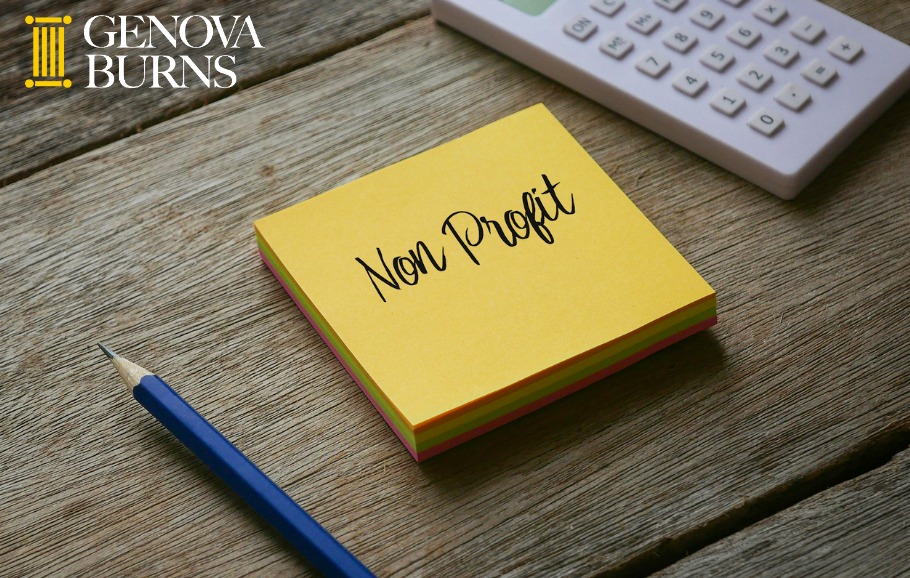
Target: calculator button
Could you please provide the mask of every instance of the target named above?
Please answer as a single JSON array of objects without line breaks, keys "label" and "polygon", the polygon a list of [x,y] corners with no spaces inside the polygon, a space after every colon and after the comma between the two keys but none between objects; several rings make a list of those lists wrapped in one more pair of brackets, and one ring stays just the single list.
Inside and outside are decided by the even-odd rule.
[{"label": "calculator button", "polygon": [[862,53],[863,49],[861,44],[852,40],[845,36],[840,36],[828,46],[827,51],[834,56],[848,63],[852,62]]},{"label": "calculator button", "polygon": [[810,93],[804,88],[793,83],[788,83],[775,97],[775,101],[784,106],[794,111],[798,111],[804,107],[811,99]]},{"label": "calculator button", "polygon": [[674,12],[678,10],[681,6],[685,4],[687,0],[654,0],[655,4]]},{"label": "calculator button", "polygon": [[796,21],[790,29],[792,35],[802,40],[811,44],[816,42],[825,32],[824,28],[819,22],[815,21],[810,18],[803,16]]},{"label": "calculator button", "polygon": [[564,31],[574,38],[583,41],[590,37],[597,29],[597,25],[591,20],[584,16],[576,16],[564,25]]},{"label": "calculator button", "polygon": [[797,48],[780,40],[775,40],[764,52],[764,56],[770,61],[783,67],[787,67],[799,56],[799,52]]},{"label": "calculator button", "polygon": [[684,54],[690,50],[697,42],[697,38],[694,34],[677,27],[672,29],[663,40],[664,45],[676,51]]},{"label": "calculator button", "polygon": [[714,45],[709,48],[700,58],[700,63],[717,72],[723,72],[735,61],[735,57],[732,51],[720,46]]},{"label": "calculator button", "polygon": [[768,109],[762,107],[748,120],[748,125],[755,130],[767,136],[771,136],[776,132],[785,124],[782,116]]},{"label": "calculator button", "polygon": [[753,15],[757,18],[769,24],[776,25],[787,16],[787,8],[783,3],[777,0],[764,0],[753,10]]},{"label": "calculator button", "polygon": [[746,0],[722,0],[726,3],[732,6],[733,6],[737,7],[742,5]]},{"label": "calculator button", "polygon": [[627,22],[627,25],[634,30],[646,35],[650,34],[655,29],[660,25],[661,21],[657,16],[650,12],[639,10],[633,14]]},{"label": "calculator button", "polygon": [[801,73],[804,78],[822,87],[827,86],[833,80],[837,73],[836,68],[823,62],[818,59],[814,59],[809,65],[804,68]]},{"label": "calculator button", "polygon": [[660,77],[667,69],[670,65],[669,59],[657,53],[649,52],[636,63],[636,68],[649,76],[656,78]]},{"label": "calculator button", "polygon": [[724,14],[717,10],[706,4],[701,4],[689,17],[692,22],[706,29],[711,30],[715,28],[720,22],[724,20]]},{"label": "calculator button", "polygon": [[616,59],[622,59],[634,46],[633,42],[617,34],[609,34],[600,45],[600,50]]},{"label": "calculator button", "polygon": [[749,48],[761,38],[761,33],[758,28],[742,21],[740,21],[729,30],[727,34],[727,38],[736,44],[745,48]]},{"label": "calculator button", "polygon": [[737,79],[740,83],[757,92],[761,91],[771,82],[773,78],[771,74],[759,68],[753,64],[750,64],[737,75]]},{"label": "calculator button", "polygon": [[612,16],[618,12],[625,4],[624,0],[597,0],[591,3],[591,7],[597,11],[607,16]]},{"label": "calculator button", "polygon": [[733,116],[744,106],[746,101],[739,93],[727,88],[723,88],[714,96],[710,102],[711,107],[720,112],[728,116]]},{"label": "calculator button", "polygon": [[700,74],[687,68],[673,82],[674,88],[691,97],[697,96],[707,85],[707,79]]}]

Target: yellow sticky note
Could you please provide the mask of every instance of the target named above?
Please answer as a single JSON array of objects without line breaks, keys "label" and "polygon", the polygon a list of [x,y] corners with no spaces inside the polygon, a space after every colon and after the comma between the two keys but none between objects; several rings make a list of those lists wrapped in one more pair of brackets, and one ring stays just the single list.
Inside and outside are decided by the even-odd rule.
[{"label": "yellow sticky note", "polygon": [[536,105],[471,133],[255,222],[257,237],[266,260],[415,456],[441,444],[447,447],[492,423],[500,423],[608,366],[647,353],[693,327],[702,328],[714,323],[716,304],[713,290],[646,218],[543,105]]}]

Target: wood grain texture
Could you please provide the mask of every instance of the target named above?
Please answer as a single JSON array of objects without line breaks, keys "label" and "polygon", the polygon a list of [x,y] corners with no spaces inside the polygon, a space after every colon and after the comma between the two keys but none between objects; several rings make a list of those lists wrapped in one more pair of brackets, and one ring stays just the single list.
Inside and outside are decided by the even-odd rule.
[{"label": "wood grain texture", "polygon": [[[427,18],[328,58],[38,173],[2,189],[0,389],[0,574],[201,575],[296,575],[309,569],[127,395],[95,343],[98,339],[165,378],[352,551],[381,576],[578,576],[619,569],[697,531],[735,517],[768,495],[825,471],[883,435],[910,429],[910,329],[906,321],[910,252],[910,98],[900,100],[794,203],[780,200]],[[252,220],[482,126],[535,102],[544,102],[664,234],[717,290],[721,323],[577,394],[419,465],[415,463],[256,256]],[[842,1],[835,6],[909,41],[910,10],[882,0]]]},{"label": "wood grain texture", "polygon": [[910,573],[910,451],[904,451],[885,466],[860,477],[816,495],[781,513],[731,536],[658,573],[660,577],[683,576],[740,576],[744,577],[775,576],[823,577],[842,576],[898,576]]},{"label": "wood grain texture", "polygon": [[[10,182],[49,164],[139,131],[151,125],[343,49],[359,41],[429,12],[425,0],[386,0],[366,3],[354,0],[290,2],[250,0],[197,0],[57,1],[45,0],[30,2],[4,2],[0,10],[0,91],[0,133],[3,137],[0,158],[0,183]],[[169,15],[251,15],[263,49],[250,48],[248,39],[235,50],[224,50],[216,38],[207,49],[192,50],[179,43],[177,49],[162,41],[152,50],[99,49],[90,47],[83,38],[83,29],[90,16],[99,15],[155,15],[167,24]],[[177,58],[188,54],[204,69],[204,54],[232,54],[237,60],[232,68],[240,80],[234,88],[205,88],[199,81],[187,82],[188,89],[148,88],[152,73],[150,64],[144,89],[128,89],[119,85],[103,89],[85,89],[89,82],[87,53],[127,56],[126,81],[134,87],[143,81],[142,54],[161,54]],[[24,81],[31,76],[31,27],[24,23],[25,15],[58,16],[69,14],[74,20],[67,28],[66,69],[75,89],[25,88]],[[200,45],[205,33],[197,18],[188,28],[193,45]],[[93,26],[97,45],[103,42],[105,32],[119,29],[100,21]],[[127,27],[146,28],[133,19]],[[131,39],[131,45],[141,42],[143,37]],[[222,85],[228,82],[224,76],[219,76]],[[106,82],[101,74],[97,83]]]}]

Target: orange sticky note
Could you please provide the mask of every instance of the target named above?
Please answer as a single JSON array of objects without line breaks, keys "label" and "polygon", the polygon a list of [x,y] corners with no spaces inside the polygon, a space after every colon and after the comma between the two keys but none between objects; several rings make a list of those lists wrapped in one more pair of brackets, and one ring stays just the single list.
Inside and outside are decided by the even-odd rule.
[{"label": "orange sticky note", "polygon": [[715,292],[646,218],[543,105],[535,105],[464,136],[256,221],[257,242],[267,263],[415,458],[429,457],[590,383],[716,321]]}]

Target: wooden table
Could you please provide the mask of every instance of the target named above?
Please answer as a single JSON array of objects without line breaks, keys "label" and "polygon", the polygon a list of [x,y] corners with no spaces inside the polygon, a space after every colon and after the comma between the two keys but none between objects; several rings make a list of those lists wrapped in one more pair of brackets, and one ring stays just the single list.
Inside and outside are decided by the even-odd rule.
[{"label": "wooden table", "polygon": [[[32,62],[24,9],[3,5],[0,69],[2,353],[0,357],[0,575],[311,575],[311,568],[131,399],[95,345],[98,340],[158,372],[380,576],[576,576],[594,574],[896,574],[910,566],[910,328],[910,97],[899,100],[794,202],[785,202],[430,19],[424,1],[222,2],[219,13],[252,15],[264,48],[237,51],[239,85],[228,89],[88,89],[82,25],[92,14],[209,14],[214,9],[201,0],[107,3],[54,2],[53,10],[74,16],[66,51],[73,89],[25,89]],[[536,102],[544,102],[718,293],[720,324],[555,404],[421,464],[415,463],[261,262],[255,250],[252,220],[465,133]],[[832,6],[910,43],[910,5],[906,2],[828,0]]]}]

